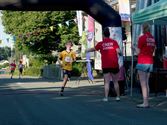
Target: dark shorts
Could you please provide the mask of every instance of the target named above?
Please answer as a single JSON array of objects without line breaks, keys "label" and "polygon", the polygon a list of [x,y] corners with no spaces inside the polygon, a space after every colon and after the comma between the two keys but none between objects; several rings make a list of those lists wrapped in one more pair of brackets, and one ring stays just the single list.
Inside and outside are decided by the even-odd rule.
[{"label": "dark shorts", "polygon": [[136,67],[136,69],[144,72],[152,72],[153,70],[153,64],[137,64]]},{"label": "dark shorts", "polygon": [[117,74],[119,72],[119,68],[103,68],[103,74],[112,73],[113,74]]},{"label": "dark shorts", "polygon": [[11,74],[13,74],[15,71],[16,70],[11,70]]},{"label": "dark shorts", "polygon": [[23,70],[21,67],[19,70],[19,71],[22,75]]},{"label": "dark shorts", "polygon": [[64,70],[63,68],[63,76],[67,75],[69,79],[70,77],[71,79],[71,72],[73,71]]}]

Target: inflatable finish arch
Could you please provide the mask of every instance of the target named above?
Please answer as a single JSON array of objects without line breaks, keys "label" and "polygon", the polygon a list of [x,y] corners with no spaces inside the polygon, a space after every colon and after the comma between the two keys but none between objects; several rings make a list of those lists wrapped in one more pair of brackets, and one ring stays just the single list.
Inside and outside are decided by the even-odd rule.
[{"label": "inflatable finish arch", "polygon": [[24,11],[59,11],[76,10],[80,10],[84,11],[90,15],[101,24],[105,27],[121,27],[121,19],[119,14],[106,3],[105,4],[105,0],[0,0],[0,10],[5,10]]}]

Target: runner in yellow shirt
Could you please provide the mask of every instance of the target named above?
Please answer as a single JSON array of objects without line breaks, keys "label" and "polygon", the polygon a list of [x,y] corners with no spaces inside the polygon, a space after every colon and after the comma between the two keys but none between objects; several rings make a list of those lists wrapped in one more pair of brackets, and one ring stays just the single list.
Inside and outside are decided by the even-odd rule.
[{"label": "runner in yellow shirt", "polygon": [[66,46],[66,50],[62,51],[60,54],[58,59],[59,63],[61,66],[63,70],[63,78],[64,76],[63,84],[61,88],[60,95],[63,96],[64,89],[67,83],[68,79],[69,78],[71,77],[72,65],[72,64],[76,59],[76,55],[74,51],[73,52],[71,48],[72,46],[73,45],[71,41],[68,41],[65,46]]}]

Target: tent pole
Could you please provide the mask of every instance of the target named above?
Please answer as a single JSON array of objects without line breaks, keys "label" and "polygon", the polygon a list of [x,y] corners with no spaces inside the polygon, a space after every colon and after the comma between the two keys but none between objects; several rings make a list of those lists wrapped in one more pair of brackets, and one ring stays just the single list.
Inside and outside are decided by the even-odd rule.
[{"label": "tent pole", "polygon": [[[133,96],[133,67],[134,63],[133,62],[134,58],[133,53],[133,49],[131,50],[132,56],[131,60],[132,58],[131,63],[131,85],[130,96]],[[133,42],[130,43],[133,45]]]},{"label": "tent pole", "polygon": [[[133,49],[132,47],[131,49],[131,71],[130,69],[131,73],[130,76],[131,74],[131,81],[130,92],[130,96],[134,95],[133,94],[133,71],[134,61],[134,57],[133,53],[134,55]],[[134,44],[133,40],[133,36],[132,35],[135,35],[133,34],[132,33],[133,30],[134,32],[135,28],[133,26],[131,29],[131,36],[132,37],[131,41],[131,45],[133,48],[133,42]]]}]

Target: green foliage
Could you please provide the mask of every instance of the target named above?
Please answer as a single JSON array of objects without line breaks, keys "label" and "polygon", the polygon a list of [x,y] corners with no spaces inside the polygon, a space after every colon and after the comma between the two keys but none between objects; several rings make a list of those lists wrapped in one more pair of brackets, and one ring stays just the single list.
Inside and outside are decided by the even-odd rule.
[{"label": "green foliage", "polygon": [[[21,52],[25,54],[29,53],[37,55],[48,55],[46,59],[46,56],[41,56],[42,61],[43,60],[48,60],[48,62],[51,62],[55,60],[50,61],[51,59],[55,59],[51,56],[52,51],[60,51],[65,48],[64,47],[64,43],[68,40],[72,40],[75,42],[73,43],[78,43],[79,36],[78,35],[77,26],[74,21],[71,21],[69,26],[66,25],[65,22],[71,20],[75,18],[75,12],[71,11],[60,11],[62,12],[56,11],[57,12],[51,11],[35,12],[31,11],[27,12],[23,11],[2,11],[3,16],[2,17],[2,21],[6,32],[11,34],[12,35],[16,36],[16,39],[15,46],[17,50],[16,52]],[[62,24],[62,27],[58,27],[60,26],[57,24]],[[54,27],[52,31],[50,27]]]},{"label": "green foliage", "polygon": [[41,59],[40,61],[40,58],[31,56],[29,57],[30,59],[30,65],[29,63],[30,67],[32,66],[37,67],[41,67],[45,64],[44,63]]},{"label": "green foliage", "polygon": [[30,67],[25,67],[24,70],[24,75],[33,76],[39,76],[41,72],[41,70],[44,65],[44,61],[40,60],[40,58],[34,57],[30,57]]},{"label": "green foliage", "polygon": [[0,69],[5,68],[7,68],[9,65],[9,63],[4,63],[6,64],[0,65]]},{"label": "green foliage", "polygon": [[[87,44],[87,38],[85,30],[82,34],[82,36],[80,40],[80,45],[81,43],[82,47],[86,49],[87,47],[88,49]],[[82,54],[81,52],[81,57],[84,58],[86,57],[86,52],[82,51],[81,50]]]},{"label": "green foliage", "polygon": [[[78,63],[80,62],[77,62],[73,63],[72,77],[73,76],[80,76],[83,72],[85,76],[86,74],[87,76],[87,67],[85,67],[86,64],[82,62]],[[93,67],[95,66],[93,65],[95,64],[91,63],[93,76],[96,77],[103,77],[103,73],[99,70],[95,70]]]},{"label": "green foliage", "polygon": [[37,67],[28,67],[30,68],[26,68],[24,71],[24,75],[29,76],[40,76],[41,72],[41,68]]},{"label": "green foliage", "polygon": [[8,57],[12,56],[11,55],[11,49],[8,47],[3,47],[1,48],[0,49],[0,60],[8,60]]},{"label": "green foliage", "polygon": [[82,62],[80,63],[76,62],[78,63],[74,62],[73,65],[72,76],[80,76],[82,71],[83,71],[83,63]]},{"label": "green foliage", "polygon": [[[23,71],[23,76],[40,76],[41,69],[37,67],[28,67],[30,68],[25,68]],[[14,73],[15,76],[19,76],[19,70],[16,69]]]}]

